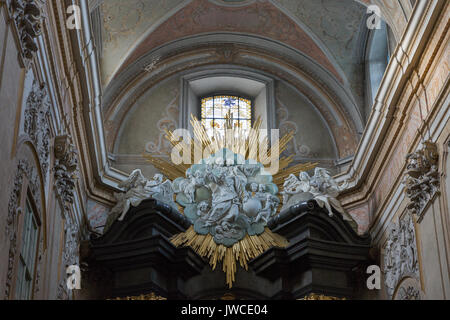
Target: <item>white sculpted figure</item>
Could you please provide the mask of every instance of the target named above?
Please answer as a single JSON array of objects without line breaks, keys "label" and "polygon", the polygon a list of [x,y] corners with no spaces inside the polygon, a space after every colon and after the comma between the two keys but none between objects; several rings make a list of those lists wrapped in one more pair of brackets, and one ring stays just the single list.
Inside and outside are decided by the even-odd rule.
[{"label": "white sculpted figure", "polygon": [[291,175],[285,180],[284,189],[281,193],[283,197],[283,203],[286,205],[291,196],[301,193],[310,193],[319,206],[326,208],[330,216],[333,216],[332,208],[333,208],[340,212],[346,220],[353,220],[344,209],[337,198],[339,194],[346,186],[339,186],[326,169],[322,168],[316,168],[314,176],[310,177],[307,172],[301,172],[298,179],[295,175]]},{"label": "white sculpted figure", "polygon": [[219,175],[209,174],[207,179],[215,183],[217,187],[213,190],[212,201],[212,208],[206,221],[206,226],[214,225],[218,224],[222,221],[234,221],[239,214],[239,207],[240,203],[238,190],[240,189],[237,177],[235,176],[228,175],[228,171],[226,167],[221,167]]},{"label": "white sculpted figure", "polygon": [[293,195],[303,192],[303,193],[310,192],[311,187],[310,184],[310,176],[305,172],[301,172],[298,179],[293,173],[285,180],[283,187],[283,191],[279,193],[282,195],[283,204],[287,204],[290,197]]},{"label": "white sculpted figure", "polygon": [[141,169],[136,169],[130,174],[129,178],[117,185],[121,188],[124,188],[124,193],[116,193],[115,197],[118,201],[115,207],[111,210],[110,215],[120,214],[119,221],[122,221],[131,206],[137,207],[144,200],[153,197],[169,203],[173,201],[173,191],[171,182],[167,180],[163,182],[163,175],[157,173],[152,180],[147,180],[143,175]]},{"label": "white sculpted figure", "polygon": [[272,216],[274,216],[277,211],[277,210],[279,203],[279,199],[271,194],[267,194],[266,197],[266,203],[265,207],[261,210],[255,220],[256,223],[263,222],[267,224],[267,223]]},{"label": "white sculpted figure", "polygon": [[192,223],[196,232],[203,235],[210,234],[216,243],[231,246],[245,237],[246,234],[255,235],[263,233],[267,222],[277,210],[279,201],[276,195],[279,189],[272,181],[272,176],[265,175],[263,164],[257,164],[247,163],[242,155],[234,154],[233,158],[229,156],[224,159],[229,150],[221,149],[215,154],[190,167],[186,172],[186,178],[182,177],[175,179],[173,183],[176,200],[184,209],[184,214]]},{"label": "white sculpted figure", "polygon": [[194,203],[195,201],[195,193],[198,187],[207,187],[207,185],[205,179],[205,174],[200,171],[196,171],[193,175],[190,171],[186,173],[187,178],[182,180],[178,183],[179,187],[178,188],[175,192],[183,192],[186,197],[188,201],[188,203]]}]

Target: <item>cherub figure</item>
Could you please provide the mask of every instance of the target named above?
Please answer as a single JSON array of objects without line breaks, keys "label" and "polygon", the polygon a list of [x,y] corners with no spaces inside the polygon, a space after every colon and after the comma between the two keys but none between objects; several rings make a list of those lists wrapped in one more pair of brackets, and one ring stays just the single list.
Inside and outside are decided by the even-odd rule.
[{"label": "cherub figure", "polygon": [[256,223],[263,222],[267,224],[267,223],[272,216],[276,213],[277,208],[279,204],[279,199],[271,194],[267,194],[265,207],[261,210],[255,220]]}]

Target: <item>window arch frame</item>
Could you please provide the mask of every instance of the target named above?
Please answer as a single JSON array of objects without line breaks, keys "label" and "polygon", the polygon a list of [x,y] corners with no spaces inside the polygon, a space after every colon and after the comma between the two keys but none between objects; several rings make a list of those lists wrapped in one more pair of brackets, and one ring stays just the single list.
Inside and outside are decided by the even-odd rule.
[{"label": "window arch frame", "polygon": [[31,273],[31,292],[29,297],[21,300],[33,300],[34,298],[38,265],[38,259],[42,234],[42,222],[40,212],[33,194],[30,189],[30,184],[28,179],[25,175],[18,208],[20,211],[19,219],[17,227],[17,252],[14,264],[14,279],[13,286],[10,298],[14,296],[14,299],[22,299],[17,297],[19,280],[19,266],[23,248],[24,246],[23,236],[25,231],[24,229],[25,225],[25,218],[28,202],[30,207],[32,216],[36,224],[37,230],[35,245],[33,256],[33,269]]}]

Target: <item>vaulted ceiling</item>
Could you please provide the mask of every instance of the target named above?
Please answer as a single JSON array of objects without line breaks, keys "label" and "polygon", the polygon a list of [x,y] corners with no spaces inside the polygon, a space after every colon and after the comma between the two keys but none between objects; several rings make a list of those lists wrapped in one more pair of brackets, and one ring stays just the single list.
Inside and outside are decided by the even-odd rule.
[{"label": "vaulted ceiling", "polygon": [[[134,103],[151,87],[174,74],[198,67],[210,65],[238,64],[268,73],[292,85],[314,105],[325,120],[336,139],[341,158],[350,155],[355,151],[359,137],[364,128],[364,57],[367,40],[367,6],[373,4],[378,6],[394,37],[399,40],[412,10],[412,4],[410,0],[219,0],[89,0],[103,92],[103,107],[106,133],[110,151],[124,119]],[[152,73],[148,73],[148,66],[152,66]]]},{"label": "vaulted ceiling", "polygon": [[[307,54],[343,81],[350,80],[350,86],[355,72],[355,61],[359,62],[361,51],[361,26],[365,26],[366,5],[370,4],[370,0],[357,1],[353,0],[227,0],[166,0],[162,1],[146,0],[90,0],[91,11],[97,10],[101,57],[101,72],[103,84],[107,85],[121,69],[147,51],[179,38],[196,34],[221,31],[251,33],[281,41]],[[410,1],[393,1],[371,0],[380,7],[384,18],[391,26],[395,33],[399,38],[406,22],[406,17],[412,12]]]}]

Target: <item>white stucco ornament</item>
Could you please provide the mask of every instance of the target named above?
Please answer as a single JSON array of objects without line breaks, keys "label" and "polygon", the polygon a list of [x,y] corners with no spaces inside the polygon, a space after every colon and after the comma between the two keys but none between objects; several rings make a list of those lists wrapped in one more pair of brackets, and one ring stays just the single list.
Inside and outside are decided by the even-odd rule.
[{"label": "white stucco ornament", "polygon": [[272,182],[272,176],[266,173],[262,164],[245,161],[243,157],[224,149],[212,156],[190,167],[186,173],[186,178],[182,177],[174,180],[173,184],[176,200],[184,209],[185,215],[192,223],[196,232],[202,235],[212,235],[216,243],[231,246],[248,235],[258,235],[264,232],[268,220],[276,214],[279,203],[277,186]]},{"label": "white stucco ornament", "polygon": [[122,221],[131,206],[136,207],[140,205],[143,200],[151,198],[159,200],[176,208],[173,198],[174,195],[171,181],[167,180],[164,181],[163,175],[157,174],[150,180],[145,178],[140,169],[136,169],[130,174],[129,178],[119,184],[119,187],[124,189],[124,192],[114,194],[117,200],[116,206],[111,210],[110,215],[115,220]]},{"label": "white stucco ornament", "polygon": [[314,176],[311,177],[307,172],[301,172],[298,178],[293,174],[286,178],[281,194],[283,199],[283,206],[282,210],[286,209],[296,203],[312,199],[316,201],[321,208],[325,207],[329,213],[331,218],[333,215],[333,208],[342,214],[344,219],[350,221],[354,221],[345,210],[337,198],[340,192],[346,188],[346,185],[338,185],[336,181],[332,178],[330,174],[326,169],[317,167],[315,170]]}]

